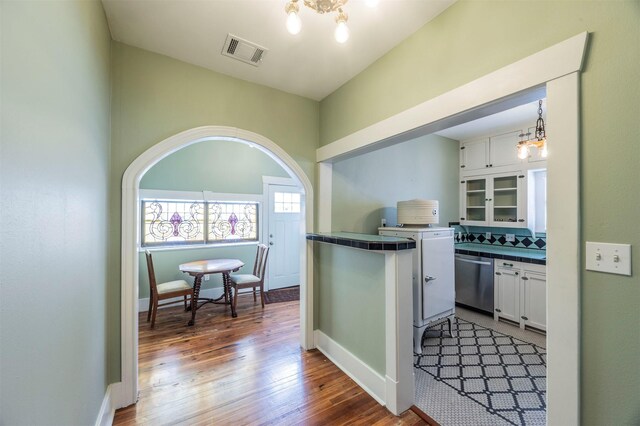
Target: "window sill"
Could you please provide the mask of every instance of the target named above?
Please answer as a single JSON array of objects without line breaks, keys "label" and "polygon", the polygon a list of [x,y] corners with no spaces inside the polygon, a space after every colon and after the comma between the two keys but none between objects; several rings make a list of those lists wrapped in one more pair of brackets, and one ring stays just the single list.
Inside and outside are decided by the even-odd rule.
[{"label": "window sill", "polygon": [[220,243],[208,244],[186,245],[162,246],[138,247],[139,253],[149,250],[150,252],[173,251],[216,248],[226,247],[249,246],[255,245],[259,244],[259,241],[251,241],[247,242]]}]

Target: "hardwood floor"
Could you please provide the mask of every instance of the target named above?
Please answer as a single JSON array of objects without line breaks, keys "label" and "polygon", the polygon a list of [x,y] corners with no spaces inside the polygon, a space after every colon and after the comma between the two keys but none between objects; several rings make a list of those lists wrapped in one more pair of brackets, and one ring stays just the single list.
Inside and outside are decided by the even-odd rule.
[{"label": "hardwood floor", "polygon": [[303,351],[299,345],[299,302],[269,304],[262,310],[259,302],[254,306],[252,296],[245,295],[238,300],[238,318],[232,319],[228,306],[206,305],[199,311],[195,328],[185,326],[190,316],[179,307],[162,309],[158,313],[155,329],[151,330],[146,320],[146,313],[141,313],[139,319],[139,403],[116,411],[114,425],[147,424],[189,424],[277,425],[307,424],[426,425],[412,410],[397,418],[378,403],[317,350]]}]

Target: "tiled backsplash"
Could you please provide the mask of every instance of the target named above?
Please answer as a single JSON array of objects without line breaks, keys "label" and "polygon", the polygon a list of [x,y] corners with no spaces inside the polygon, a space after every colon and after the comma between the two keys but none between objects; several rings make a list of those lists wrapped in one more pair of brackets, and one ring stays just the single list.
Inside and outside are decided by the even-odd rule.
[{"label": "tiled backsplash", "polygon": [[[455,237],[455,242],[463,242],[510,247],[525,248],[539,250],[546,250],[546,236],[532,236],[529,230],[525,229],[477,227],[463,227],[456,225],[454,227],[456,232]],[[506,242],[506,234],[514,234],[516,239],[512,242]],[[487,232],[491,232],[491,238],[487,239],[485,236]]]}]

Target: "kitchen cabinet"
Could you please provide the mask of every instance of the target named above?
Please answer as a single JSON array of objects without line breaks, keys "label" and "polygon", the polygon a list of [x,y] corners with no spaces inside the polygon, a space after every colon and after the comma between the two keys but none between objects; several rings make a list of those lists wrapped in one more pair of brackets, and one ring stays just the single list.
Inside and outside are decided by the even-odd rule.
[{"label": "kitchen cabinet", "polygon": [[505,319],[519,324],[521,328],[531,327],[545,331],[546,327],[546,266],[501,260],[495,262],[494,292],[495,302],[494,320]]},{"label": "kitchen cabinet", "polygon": [[460,201],[460,221],[461,225],[482,226],[494,226],[523,228],[528,226],[527,218],[528,214],[526,190],[527,174],[519,172],[482,176],[470,176],[461,180]]},{"label": "kitchen cabinet", "polygon": [[498,135],[466,141],[462,141],[460,145],[460,163],[461,173],[465,175],[477,173],[491,173],[503,171],[511,166],[520,168],[523,163],[517,156],[516,146],[520,139],[521,130],[517,130]]}]

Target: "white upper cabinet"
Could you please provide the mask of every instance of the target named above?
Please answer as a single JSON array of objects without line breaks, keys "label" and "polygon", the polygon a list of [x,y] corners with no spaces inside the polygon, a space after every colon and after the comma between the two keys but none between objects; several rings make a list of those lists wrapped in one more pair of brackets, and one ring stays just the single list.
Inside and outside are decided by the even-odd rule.
[{"label": "white upper cabinet", "polygon": [[490,147],[489,164],[490,168],[493,168],[516,165],[520,167],[523,161],[517,157],[517,145],[520,140],[521,129],[514,131],[494,136],[490,138]]},{"label": "white upper cabinet", "polygon": [[520,167],[524,162],[517,157],[517,144],[520,140],[519,135],[523,132],[520,130],[514,131],[490,137],[470,140],[461,142],[460,147],[460,162],[461,174],[476,174],[481,171],[491,173],[509,170],[509,168]]},{"label": "white upper cabinet", "polygon": [[460,166],[462,173],[484,169],[489,167],[488,157],[489,159],[489,138],[482,138],[461,143],[460,150]]},{"label": "white upper cabinet", "polygon": [[461,176],[475,175],[489,173],[498,173],[521,169],[537,169],[546,167],[546,158],[542,157],[535,146],[530,146],[530,156],[522,161],[517,155],[517,145],[524,138],[519,135],[525,133],[527,139],[535,137],[535,128],[531,127],[526,130],[515,130],[487,137],[465,140],[460,142],[460,168]]}]

